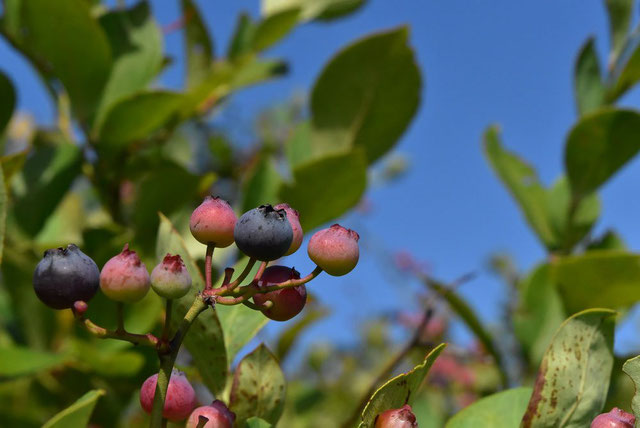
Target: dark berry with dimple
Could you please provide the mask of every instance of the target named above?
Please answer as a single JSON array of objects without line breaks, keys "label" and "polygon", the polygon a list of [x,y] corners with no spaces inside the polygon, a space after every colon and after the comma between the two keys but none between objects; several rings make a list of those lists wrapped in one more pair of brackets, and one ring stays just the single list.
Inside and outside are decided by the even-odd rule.
[{"label": "dark berry with dimple", "polygon": [[[267,309],[262,310],[263,314],[269,318],[276,321],[286,321],[292,318],[302,311],[306,303],[307,295],[306,288],[304,284],[298,286],[254,295],[253,299],[256,304],[260,306],[264,305],[268,301],[272,302],[271,306]],[[266,268],[258,284],[260,288],[282,283],[291,279],[299,279],[300,275],[295,269],[284,266],[275,265]]]},{"label": "dark berry with dimple", "polygon": [[261,261],[270,261],[275,260],[285,255],[289,249],[293,238],[293,230],[287,218],[286,210],[282,209],[276,210],[270,205],[262,205],[259,207],[251,210],[242,215],[236,224],[234,231],[234,237],[236,244],[241,251],[248,256]]},{"label": "dark berry with dimple", "polygon": [[635,416],[618,408],[614,408],[609,412],[598,415],[591,423],[591,428],[633,428],[635,423]]},{"label": "dark berry with dimple", "polygon": [[96,293],[99,287],[99,270],[95,262],[74,244],[70,244],[65,248],[59,248],[46,250],[43,258],[36,267],[33,278],[33,284],[35,292],[39,299],[48,306],[55,309],[64,309],[73,307],[75,301],[89,301]]},{"label": "dark berry with dimple", "polygon": [[416,418],[412,411],[412,409],[409,405],[405,405],[398,409],[391,409],[381,413],[376,417],[375,424],[375,428],[409,428],[418,427]]}]

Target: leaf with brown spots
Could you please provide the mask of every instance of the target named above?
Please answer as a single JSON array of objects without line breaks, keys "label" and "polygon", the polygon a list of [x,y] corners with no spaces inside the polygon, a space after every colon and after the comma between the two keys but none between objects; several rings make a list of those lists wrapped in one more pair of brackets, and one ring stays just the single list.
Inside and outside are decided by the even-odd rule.
[{"label": "leaf with brown spots", "polygon": [[629,376],[633,382],[635,387],[635,393],[631,404],[633,412],[636,417],[636,420],[640,420],[640,356],[627,360],[624,364],[622,368],[623,372]]},{"label": "leaf with brown spots", "polygon": [[561,427],[580,428],[589,426],[592,419],[602,410],[606,397],[614,360],[613,353],[614,319],[617,312],[607,309],[589,309],[573,315],[560,326],[543,358],[527,410],[522,420],[521,428]]}]

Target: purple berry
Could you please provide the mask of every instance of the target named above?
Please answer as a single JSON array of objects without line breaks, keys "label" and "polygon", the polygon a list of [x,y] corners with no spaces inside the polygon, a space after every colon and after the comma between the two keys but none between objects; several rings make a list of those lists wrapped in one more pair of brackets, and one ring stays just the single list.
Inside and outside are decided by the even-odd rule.
[{"label": "purple berry", "polygon": [[270,261],[275,260],[285,255],[290,248],[293,237],[293,231],[284,209],[276,210],[270,205],[262,205],[259,207],[251,210],[242,215],[236,224],[234,231],[234,237],[236,244],[241,251],[248,256],[261,261]]},{"label": "purple berry", "polygon": [[318,231],[311,238],[308,245],[308,254],[312,261],[329,274],[335,276],[341,276],[346,274],[352,270],[357,264],[359,257],[359,249],[358,245],[359,235],[354,231],[343,227],[338,224],[334,224],[329,228]]},{"label": "purple berry", "polygon": [[[171,374],[163,411],[163,417],[173,421],[178,421],[187,418],[196,404],[196,398],[194,390],[184,374],[174,369]],[[152,410],[158,374],[154,374],[145,380],[141,388],[140,395],[140,404],[144,411],[150,414]]]},{"label": "purple berry", "polygon": [[[258,305],[263,305],[268,301],[272,302],[272,306],[267,309],[262,310],[263,314],[269,318],[276,321],[285,321],[292,318],[302,311],[306,303],[307,295],[305,284],[298,286],[254,295],[253,300]],[[291,279],[299,279],[300,275],[295,269],[284,266],[275,265],[266,268],[258,284],[258,288],[282,283]]]},{"label": "purple berry", "polygon": [[89,301],[97,292],[99,285],[99,270],[95,262],[81,251],[76,245],[71,244],[64,248],[49,249],[45,251],[43,259],[37,264],[33,277],[33,284],[36,295],[46,305],[55,309],[64,309],[73,307],[75,301]]},{"label": "purple berry", "polygon": [[375,428],[409,428],[418,427],[418,424],[410,406],[409,405],[405,405],[398,409],[391,409],[381,413],[376,417],[375,424]]},{"label": "purple berry", "polygon": [[233,210],[227,201],[216,197],[207,196],[202,203],[193,212],[190,219],[190,229],[193,236],[200,242],[204,244],[212,244],[216,247],[222,248],[227,247],[233,243],[234,238],[233,234],[237,218]]},{"label": "purple berry", "polygon": [[130,251],[127,243],[123,248],[122,252],[110,259],[103,268],[100,274],[100,286],[105,295],[111,299],[120,302],[132,303],[140,300],[145,296],[149,289],[150,285],[150,279],[145,265],[141,261],[135,251]]},{"label": "purple berry", "polygon": [[285,254],[285,256],[295,253],[300,247],[303,241],[303,230],[300,223],[298,211],[292,208],[286,203],[282,203],[275,206],[274,207],[275,210],[284,209],[287,215],[287,218],[292,228],[293,238],[290,246],[288,250]]},{"label": "purple berry", "polygon": [[635,416],[618,408],[614,408],[609,412],[598,415],[591,423],[591,428],[633,428],[635,421]]},{"label": "purple berry", "polygon": [[205,428],[232,428],[236,418],[235,413],[231,412],[223,402],[219,400],[215,400],[210,406],[204,406],[196,408],[191,414],[188,419],[185,428],[196,428],[198,424],[200,415],[206,417],[208,420],[204,427]]},{"label": "purple berry", "polygon": [[150,277],[151,282],[151,286],[158,295],[167,299],[177,299],[187,294],[192,285],[192,280],[180,256],[167,254],[161,263],[156,266],[153,270]]}]

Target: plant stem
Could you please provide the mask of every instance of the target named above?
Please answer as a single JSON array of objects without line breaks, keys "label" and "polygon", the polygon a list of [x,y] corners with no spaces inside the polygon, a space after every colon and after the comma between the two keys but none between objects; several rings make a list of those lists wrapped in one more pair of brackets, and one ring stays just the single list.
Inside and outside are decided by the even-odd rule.
[{"label": "plant stem", "polygon": [[[253,267],[257,261],[255,258],[250,258],[247,263],[245,267],[238,277],[232,282],[227,282],[225,276],[225,281],[223,281],[223,286],[215,290],[215,294],[220,295],[226,295],[232,292],[235,288],[241,284],[251,271]],[[262,273],[264,270],[262,268]],[[260,272],[260,277],[262,274]]]},{"label": "plant stem", "polygon": [[80,324],[90,333],[94,336],[102,339],[109,338],[123,340],[138,345],[152,346],[156,347],[159,341],[153,334],[135,334],[117,330],[113,331],[109,330],[94,323],[90,319],[85,319],[83,315],[74,310],[73,311],[74,315]]},{"label": "plant stem", "polygon": [[213,243],[209,243],[207,246],[205,260],[205,290],[208,290],[212,288],[212,278],[211,280],[212,272],[212,260],[213,252],[215,247]]}]

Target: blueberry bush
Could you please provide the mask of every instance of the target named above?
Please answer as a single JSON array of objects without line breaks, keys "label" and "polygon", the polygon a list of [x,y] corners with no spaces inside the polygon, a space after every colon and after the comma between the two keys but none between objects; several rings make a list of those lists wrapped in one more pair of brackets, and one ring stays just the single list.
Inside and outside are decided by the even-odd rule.
[{"label": "blueberry bush", "polygon": [[[257,141],[248,147],[236,143],[232,132],[213,123],[238,92],[286,74],[287,62],[264,53],[307,22],[337,20],[357,11],[365,0],[261,0],[261,16],[239,15],[227,49],[216,46],[195,0],[178,0],[181,12],[171,30],[182,32],[185,74],[181,90],[159,88],[158,77],[172,62],[163,49],[163,33],[147,1],[109,5],[98,0],[3,0],[0,35],[32,66],[57,109],[52,127],[38,127],[16,110],[15,77],[0,71],[0,427],[50,427],[376,427],[632,427],[640,413],[640,397],[633,386],[640,384],[640,357],[613,355],[614,327],[640,298],[640,261],[613,229],[597,237],[592,230],[601,213],[597,190],[640,151],[640,113],[615,105],[640,79],[640,30],[631,28],[634,0],[604,0],[612,42],[604,67],[590,38],[576,57],[574,83],[578,117],[565,142],[564,175],[548,188],[539,181],[534,167],[504,147],[498,126],[488,126],[482,142],[488,162],[514,199],[548,255],[531,272],[520,272],[506,256],[494,256],[492,266],[509,290],[502,326],[488,328],[456,290],[469,276],[446,282],[428,275],[410,254],[396,254],[396,270],[424,284],[421,312],[374,319],[367,323],[360,343],[340,348],[322,342],[308,348],[298,369],[282,371],[299,335],[328,312],[313,296],[312,282],[318,275],[344,276],[354,269],[367,236],[336,223],[360,204],[377,165],[386,181],[402,171],[388,156],[416,113],[423,83],[406,27],[385,29],[346,44],[318,73],[307,103],[298,101],[266,111],[256,128]],[[462,322],[476,338],[471,349],[447,344],[449,323]],[[270,319],[285,325],[274,345],[254,344],[256,336]],[[288,263],[288,256],[305,249],[315,269],[301,273]],[[391,327],[409,331],[406,344],[391,340]]]}]

